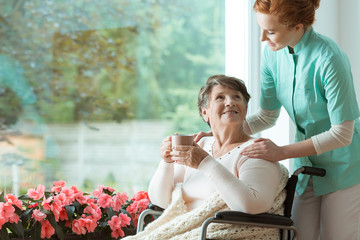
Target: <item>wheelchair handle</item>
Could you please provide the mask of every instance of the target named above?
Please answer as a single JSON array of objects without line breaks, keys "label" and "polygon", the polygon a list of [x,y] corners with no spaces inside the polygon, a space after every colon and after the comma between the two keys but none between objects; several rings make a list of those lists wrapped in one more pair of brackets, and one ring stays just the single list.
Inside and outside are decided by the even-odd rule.
[{"label": "wheelchair handle", "polygon": [[298,176],[300,173],[308,175],[318,176],[322,177],[326,175],[326,170],[322,168],[311,167],[307,166],[303,166],[296,170],[293,175],[294,175]]},{"label": "wheelchair handle", "polygon": [[149,209],[156,211],[164,211],[164,209],[154,204],[153,204],[150,202],[148,206],[148,210]]}]

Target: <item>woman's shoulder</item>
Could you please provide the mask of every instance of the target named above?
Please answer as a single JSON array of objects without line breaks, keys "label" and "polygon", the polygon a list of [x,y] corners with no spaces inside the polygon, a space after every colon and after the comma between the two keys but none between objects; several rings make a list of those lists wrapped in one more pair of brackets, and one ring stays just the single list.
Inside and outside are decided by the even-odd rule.
[{"label": "woman's shoulder", "polygon": [[211,147],[214,142],[214,137],[212,136],[205,136],[201,138],[197,143],[201,148],[208,148],[210,145]]}]

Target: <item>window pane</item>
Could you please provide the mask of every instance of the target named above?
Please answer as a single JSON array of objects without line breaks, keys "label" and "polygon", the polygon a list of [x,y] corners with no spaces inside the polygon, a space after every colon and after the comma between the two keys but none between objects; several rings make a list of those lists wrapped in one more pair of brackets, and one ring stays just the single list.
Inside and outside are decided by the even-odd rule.
[{"label": "window pane", "polygon": [[27,0],[0,0],[1,33],[0,60],[0,190],[21,194],[40,183],[50,187],[54,180],[65,180],[68,185],[75,185],[85,191],[91,191],[98,185],[110,185],[120,191],[147,190],[147,185],[160,159],[159,148],[163,137],[175,133],[192,133],[209,130],[198,114],[196,102],[199,88],[210,75],[225,72],[225,39],[224,1],[200,1],[138,0]]}]

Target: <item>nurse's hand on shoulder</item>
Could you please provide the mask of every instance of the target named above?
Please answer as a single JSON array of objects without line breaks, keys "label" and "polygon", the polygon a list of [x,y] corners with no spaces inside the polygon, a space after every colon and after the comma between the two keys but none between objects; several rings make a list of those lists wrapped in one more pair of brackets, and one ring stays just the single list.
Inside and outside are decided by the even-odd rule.
[{"label": "nurse's hand on shoulder", "polygon": [[253,144],[248,146],[244,148],[241,154],[251,158],[258,158],[274,162],[278,161],[283,160],[286,158],[281,147],[278,146],[269,139],[260,138],[256,140],[255,140]]},{"label": "nurse's hand on shoulder", "polygon": [[175,163],[188,166],[192,168],[193,168],[197,169],[200,164],[204,158],[206,158],[209,154],[204,150],[197,144],[194,142],[192,146],[181,145],[179,146],[173,146],[172,151],[170,154],[171,156],[172,161],[175,161]]}]

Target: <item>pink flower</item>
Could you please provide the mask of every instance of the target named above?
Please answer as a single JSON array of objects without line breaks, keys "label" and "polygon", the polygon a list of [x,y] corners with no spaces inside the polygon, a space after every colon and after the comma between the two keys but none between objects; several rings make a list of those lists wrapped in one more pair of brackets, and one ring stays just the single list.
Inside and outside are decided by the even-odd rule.
[{"label": "pink flower", "polygon": [[100,196],[104,191],[105,190],[110,191],[108,192],[113,193],[115,190],[114,189],[110,187],[106,187],[103,185],[99,185],[99,188],[93,191],[93,195],[98,198],[100,197]]},{"label": "pink flower", "polygon": [[130,205],[127,207],[126,211],[128,211],[131,216],[133,220],[134,226],[137,227],[138,218],[141,212],[145,210],[150,202],[150,200],[148,199],[142,199],[138,201],[135,201]]},{"label": "pink flower", "polygon": [[38,203],[34,203],[34,204],[28,206],[29,209],[34,208],[38,206]]},{"label": "pink flower", "polygon": [[140,191],[136,193],[131,199],[133,201],[138,201],[142,199],[149,199],[148,193],[145,191]]},{"label": "pink flower", "polygon": [[5,197],[6,202],[11,203],[9,204],[14,205],[21,209],[22,209],[22,203],[23,205],[22,201],[21,201],[14,195],[10,194],[6,194]]},{"label": "pink flower", "polygon": [[0,230],[1,230],[3,225],[7,222],[5,218],[3,216],[2,217],[0,213]]},{"label": "pink flower", "polygon": [[106,186],[102,189],[104,190],[104,189],[110,192],[111,193],[112,193],[116,190],[110,187]]},{"label": "pink flower", "polygon": [[51,209],[51,205],[53,198],[54,197],[50,197],[46,199],[44,196],[43,201],[41,204],[45,210],[49,210]]},{"label": "pink flower", "polygon": [[32,217],[37,221],[41,222],[45,219],[47,215],[43,212],[42,212],[39,210],[35,209],[32,214]]},{"label": "pink flower", "polygon": [[80,219],[77,219],[73,221],[72,226],[72,231],[75,233],[79,235],[84,234],[86,234],[86,230],[85,225],[86,225],[84,221]]},{"label": "pink flower", "polygon": [[15,212],[15,208],[9,203],[6,203],[0,202],[0,218],[2,218],[1,222],[6,221],[4,222],[16,223],[20,220],[18,216]]},{"label": "pink flower", "polygon": [[51,211],[54,215],[56,221],[58,222],[60,217],[60,214],[62,210],[62,203],[60,199],[59,201],[59,197],[61,194],[58,195],[54,197],[56,198],[50,197],[46,199],[44,196],[43,202],[41,204],[45,210]]},{"label": "pink flower", "polygon": [[84,213],[90,214],[93,218],[93,219],[97,220],[101,219],[101,209],[97,205],[93,203],[89,203],[89,205],[84,209]]},{"label": "pink flower", "polygon": [[105,208],[110,207],[112,202],[112,197],[107,194],[101,194],[100,197],[99,197],[97,202],[100,207]]},{"label": "pink flower", "polygon": [[54,228],[53,228],[48,220],[46,220],[41,222],[42,227],[41,230],[41,238],[44,239],[46,238],[50,239],[53,234],[54,236],[55,230]]},{"label": "pink flower", "polygon": [[52,184],[55,186],[51,188],[51,192],[52,191],[56,193],[59,193],[63,187],[65,187],[66,182],[65,184],[65,182],[60,180],[61,181],[56,181]]},{"label": "pink flower", "polygon": [[131,218],[124,214],[120,213],[119,216],[114,216],[108,221],[108,225],[109,225],[112,231],[111,236],[114,238],[124,237],[124,232],[122,229],[122,227],[124,227],[131,224],[130,223]]},{"label": "pink flower", "polygon": [[66,205],[70,205],[75,199],[75,194],[73,189],[65,188],[64,187],[61,191],[61,193],[65,194],[66,199],[65,200],[63,203]]},{"label": "pink flower", "polygon": [[76,186],[72,186],[71,188],[74,192],[75,198],[75,200],[81,204],[85,204],[87,200],[88,197],[85,197],[81,191],[80,192]]},{"label": "pink flower", "polygon": [[64,221],[68,220],[68,216],[65,208],[62,208],[62,209],[59,216],[60,221]]},{"label": "pink flower", "polygon": [[96,230],[97,224],[97,220],[93,218],[91,217],[93,216],[87,216],[86,218],[82,218],[82,220],[88,232],[94,232],[95,228]]},{"label": "pink flower", "polygon": [[44,196],[45,188],[45,186],[44,186],[40,184],[41,185],[38,185],[36,189],[29,189],[27,193],[27,195],[31,198],[35,200],[38,200]]},{"label": "pink flower", "polygon": [[58,202],[53,202],[50,206],[51,211],[54,215],[56,221],[58,222],[60,217],[60,214],[63,209],[60,203]]},{"label": "pink flower", "polygon": [[68,205],[66,204],[67,198],[65,194],[65,193],[62,192],[60,193],[54,197],[54,201],[58,202],[58,204],[60,204],[62,206]]},{"label": "pink flower", "polygon": [[103,185],[99,185],[99,188],[93,191],[93,195],[98,198],[100,197],[100,196],[103,192],[104,185],[103,187]]},{"label": "pink flower", "polygon": [[128,197],[126,193],[120,194],[121,193],[117,193],[114,197],[113,195],[111,206],[112,207],[114,211],[119,211],[121,209],[122,205],[124,205],[128,199]]}]

